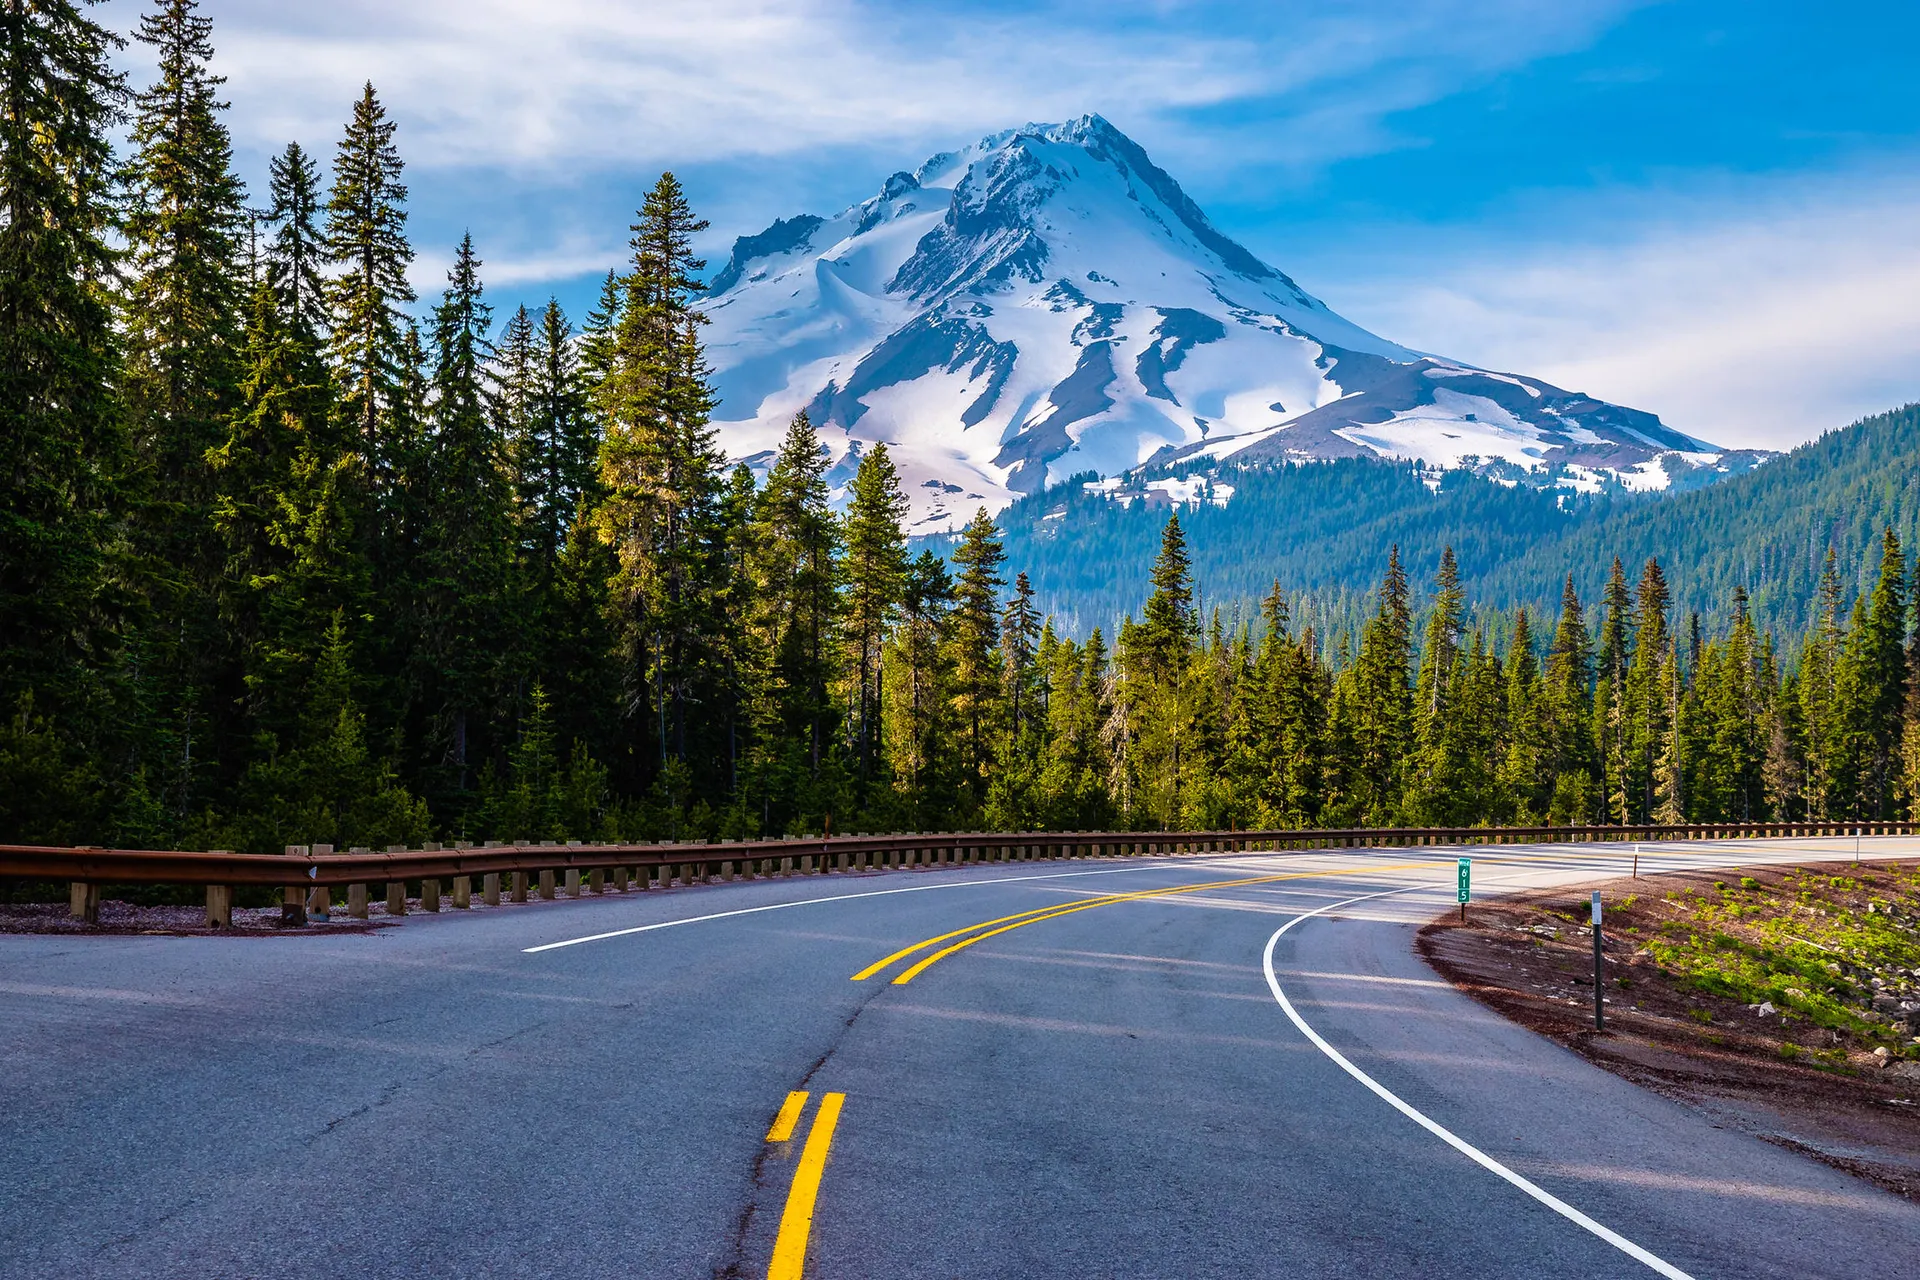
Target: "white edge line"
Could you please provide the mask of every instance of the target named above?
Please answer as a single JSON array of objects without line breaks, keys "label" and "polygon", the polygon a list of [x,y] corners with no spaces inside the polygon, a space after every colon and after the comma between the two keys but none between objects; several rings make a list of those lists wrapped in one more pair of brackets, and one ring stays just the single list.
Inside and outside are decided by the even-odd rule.
[{"label": "white edge line", "polygon": [[[522,954],[534,954],[668,928],[795,907],[905,893],[1030,881],[1118,874],[1158,867],[1203,867],[1217,863],[1219,858],[1202,861],[1188,859],[1146,862],[1121,868],[1000,877],[868,891],[764,905],[650,924],[548,943],[522,949]],[[1401,855],[1418,846],[1395,846],[1366,851],[1341,850],[1342,855],[1365,857],[1369,851],[1377,858]],[[1246,851],[1231,857],[1271,858],[1273,854],[1268,851]],[[1467,853],[1500,846],[1466,846]],[[1308,852],[1305,856],[1332,855],[1334,850]]]},{"label": "white edge line", "polygon": [[1274,969],[1274,950],[1280,938],[1298,924],[1319,914],[1366,900],[1434,887],[1417,885],[1348,898],[1296,916],[1270,935],[1263,952],[1262,967],[1272,994],[1295,1026],[1326,1056],[1388,1104],[1461,1153],[1556,1212],[1670,1280],[1695,1280],[1692,1276],[1579,1211],[1443,1127],[1387,1089],[1340,1053],[1300,1016],[1279,984]]},{"label": "white edge line", "polygon": [[524,954],[534,954],[577,945],[639,934],[667,928],[803,906],[908,893],[1053,879],[1111,875],[1154,869],[1206,867],[1209,863],[1179,860],[1105,869],[997,877],[867,891],[770,904],[660,922],[543,944],[522,949]]}]

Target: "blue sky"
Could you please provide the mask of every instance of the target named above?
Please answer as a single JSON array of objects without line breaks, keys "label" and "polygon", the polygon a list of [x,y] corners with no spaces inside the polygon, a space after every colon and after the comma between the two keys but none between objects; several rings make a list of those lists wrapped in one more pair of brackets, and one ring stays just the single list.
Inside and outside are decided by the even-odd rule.
[{"label": "blue sky", "polygon": [[[266,156],[292,137],[328,156],[359,83],[371,77],[401,127],[422,293],[436,292],[452,243],[472,229],[497,306],[558,296],[577,316],[622,248],[634,204],[662,167],[676,170],[713,224],[711,256],[778,216],[845,206],[930,153],[1011,124],[1099,111],[1140,141],[1228,231],[1354,319],[1406,344],[1540,377],[1658,413],[1680,428],[1729,444],[1787,445],[1920,395],[1920,101],[1909,87],[1920,5],[1862,4],[1837,21],[1809,4],[1481,0],[1220,4],[1154,0],[982,3],[714,0],[334,0],[322,8],[258,0],[203,0],[234,106],[231,121],[244,174],[262,187]],[[112,0],[102,9],[124,31],[142,5]],[[151,74],[142,47],[123,59],[137,83]]]}]

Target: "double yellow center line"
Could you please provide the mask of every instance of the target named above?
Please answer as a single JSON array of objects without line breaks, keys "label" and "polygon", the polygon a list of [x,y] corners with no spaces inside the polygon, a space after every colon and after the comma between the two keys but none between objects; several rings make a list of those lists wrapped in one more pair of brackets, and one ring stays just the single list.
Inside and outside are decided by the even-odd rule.
[{"label": "double yellow center line", "polygon": [[[802,1280],[807,1245],[821,1180],[845,1097],[844,1093],[832,1092],[823,1095],[806,1139],[781,1220],[768,1273],[768,1280]],[[804,1091],[789,1092],[765,1139],[771,1144],[790,1141],[810,1096]]]},{"label": "double yellow center line", "polygon": [[1038,908],[978,923],[926,939],[891,954],[851,976],[853,981],[864,981],[906,959],[930,948],[939,947],[892,978],[892,985],[905,985],[937,962],[979,942],[1028,925],[1095,908],[1148,899],[1296,880],[1431,867],[1448,864],[1432,861],[1395,864],[1355,867],[1240,878],[1126,893],[1105,895],[1076,903]]}]

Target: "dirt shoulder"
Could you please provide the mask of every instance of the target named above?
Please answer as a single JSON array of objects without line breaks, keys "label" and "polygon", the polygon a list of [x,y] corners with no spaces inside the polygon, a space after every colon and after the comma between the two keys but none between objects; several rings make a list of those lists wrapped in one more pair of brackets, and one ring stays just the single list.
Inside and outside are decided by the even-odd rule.
[{"label": "dirt shoulder", "polygon": [[[1435,970],[1481,1002],[1623,1077],[1706,1110],[1717,1122],[1807,1154],[1920,1202],[1920,865],[1851,862],[1648,876],[1559,889],[1472,906],[1464,927],[1451,914],[1423,928],[1417,947]],[[1589,897],[1595,887],[1603,891],[1606,1031],[1594,1031]]]}]

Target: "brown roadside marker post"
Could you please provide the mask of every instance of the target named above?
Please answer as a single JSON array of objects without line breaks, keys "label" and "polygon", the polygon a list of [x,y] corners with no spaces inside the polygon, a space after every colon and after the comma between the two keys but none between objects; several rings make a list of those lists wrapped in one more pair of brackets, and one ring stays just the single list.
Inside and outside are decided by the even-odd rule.
[{"label": "brown roadside marker post", "polygon": [[1593,890],[1591,900],[1591,921],[1593,941],[1594,981],[1594,1022],[1596,1031],[1604,1031],[1603,994],[1604,968],[1602,944],[1602,906],[1601,891]]}]

